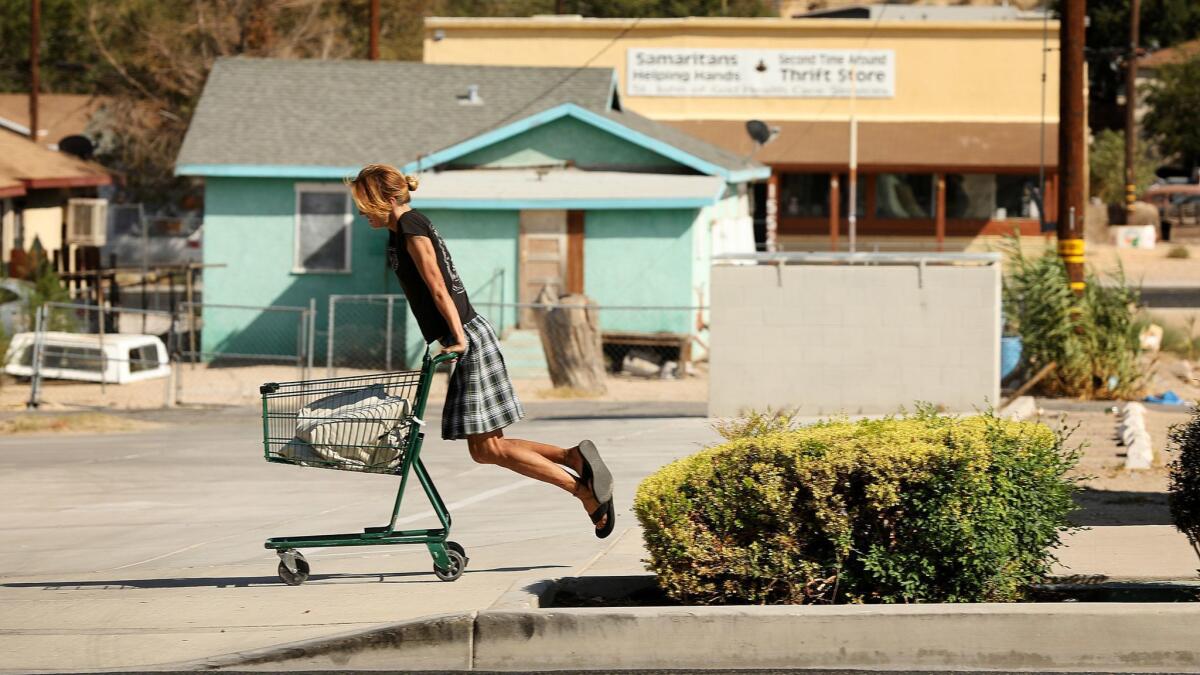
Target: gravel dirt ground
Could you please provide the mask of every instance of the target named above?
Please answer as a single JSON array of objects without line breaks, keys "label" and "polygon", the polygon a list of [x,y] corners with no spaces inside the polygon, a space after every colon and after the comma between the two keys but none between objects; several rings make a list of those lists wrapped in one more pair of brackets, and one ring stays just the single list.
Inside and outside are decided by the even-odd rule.
[{"label": "gravel dirt ground", "polygon": [[[41,396],[42,406],[48,410],[83,409],[135,410],[162,408],[167,403],[177,400],[186,405],[255,405],[260,401],[259,386],[266,382],[281,382],[301,379],[299,368],[288,366],[213,367],[184,365],[177,369],[179,384],[165,378],[120,385],[107,385],[102,388],[99,384],[49,380],[44,383]],[[514,386],[521,400],[530,402],[585,398],[597,402],[663,401],[707,402],[708,386],[707,371],[702,366],[694,376],[678,379],[659,379],[611,375],[606,380],[607,391],[603,395],[582,397],[573,392],[555,391],[549,379],[514,380]],[[6,378],[0,388],[0,410],[20,410],[26,407],[30,388],[28,382]],[[439,373],[435,378],[430,400],[439,401],[444,398],[447,376]],[[336,377],[373,374],[376,372],[338,369]],[[311,378],[324,378],[327,372],[323,368],[313,370]]]}]

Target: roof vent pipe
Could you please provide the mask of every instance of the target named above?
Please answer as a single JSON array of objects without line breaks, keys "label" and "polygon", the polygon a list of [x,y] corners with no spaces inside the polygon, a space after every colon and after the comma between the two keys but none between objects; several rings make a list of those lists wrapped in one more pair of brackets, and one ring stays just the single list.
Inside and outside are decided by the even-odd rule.
[{"label": "roof vent pipe", "polygon": [[483,102],[479,94],[479,86],[475,84],[467,86],[467,93],[464,95],[459,95],[458,98],[460,104],[467,105],[481,105]]}]

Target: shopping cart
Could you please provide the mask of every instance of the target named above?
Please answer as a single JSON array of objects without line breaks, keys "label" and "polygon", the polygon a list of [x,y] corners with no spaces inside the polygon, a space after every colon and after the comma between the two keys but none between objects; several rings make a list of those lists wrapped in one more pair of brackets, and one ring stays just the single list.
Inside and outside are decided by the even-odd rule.
[{"label": "shopping cart", "polygon": [[[299,548],[407,544],[425,544],[433,559],[433,572],[443,582],[459,579],[469,561],[462,545],[447,540],[452,520],[420,457],[424,413],[435,367],[457,357],[454,353],[431,356],[427,350],[420,370],[406,371],[363,376],[264,384],[259,388],[262,395],[264,455],[268,462],[341,470],[398,475],[401,479],[388,526],[368,527],[361,533],[280,537],[268,539],[264,545],[279,554],[278,576],[289,585],[303,584],[312,569]],[[396,530],[396,523],[410,472],[415,472],[442,527],[434,529]]]}]

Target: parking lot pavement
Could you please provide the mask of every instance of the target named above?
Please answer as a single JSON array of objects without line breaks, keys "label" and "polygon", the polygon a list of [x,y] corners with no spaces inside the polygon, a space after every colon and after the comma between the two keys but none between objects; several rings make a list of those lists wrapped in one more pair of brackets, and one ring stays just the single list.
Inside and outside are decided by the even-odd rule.
[{"label": "parking lot pavement", "polygon": [[[560,491],[496,467],[473,465],[463,444],[428,437],[422,455],[454,519],[452,538],[465,546],[471,559],[466,575],[452,584],[435,579],[427,550],[416,546],[317,549],[306,552],[313,574],[303,587],[285,587],[276,576],[277,557],[261,545],[270,536],[351,532],[387,522],[397,486],[396,478],[266,464],[261,458],[261,421],[252,410],[181,412],[155,416],[161,427],[136,434],[23,436],[0,439],[0,653],[0,668],[19,670],[135,667],[224,654],[435,613],[487,607],[517,580],[587,573],[634,523],[629,504],[638,481],[666,462],[718,439],[694,405],[594,405],[568,402],[531,406],[532,418],[509,429],[510,434],[566,446],[591,437],[605,454],[617,477],[618,530],[607,540],[596,539],[580,504]],[[421,491],[413,484],[401,511],[401,522],[413,528],[435,522]],[[636,548],[621,558],[636,566]]]}]

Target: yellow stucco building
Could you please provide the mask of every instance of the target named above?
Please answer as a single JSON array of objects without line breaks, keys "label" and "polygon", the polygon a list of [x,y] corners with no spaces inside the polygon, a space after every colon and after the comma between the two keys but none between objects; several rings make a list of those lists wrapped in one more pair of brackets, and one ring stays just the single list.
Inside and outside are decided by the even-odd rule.
[{"label": "yellow stucco building", "polygon": [[[1052,222],[1057,159],[1058,29],[1057,21],[888,21],[885,13],[877,19],[588,19],[572,16],[517,18],[427,18],[423,56],[428,63],[612,67],[622,106],[772,166],[772,177],[755,190],[760,239],[788,250],[847,246],[852,116],[857,126],[856,234],[860,247],[960,249],[1015,229],[1030,236],[1040,232],[1039,199],[1047,205]],[[745,122],[758,119],[779,132],[765,145],[758,148],[745,131]]]}]

